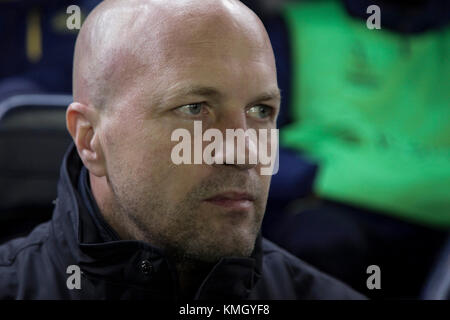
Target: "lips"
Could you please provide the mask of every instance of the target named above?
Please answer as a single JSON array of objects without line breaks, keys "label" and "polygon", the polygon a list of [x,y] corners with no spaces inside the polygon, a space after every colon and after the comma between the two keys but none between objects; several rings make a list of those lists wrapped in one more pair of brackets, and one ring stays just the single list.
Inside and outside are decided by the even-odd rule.
[{"label": "lips", "polygon": [[211,204],[225,208],[230,209],[244,210],[252,208],[255,199],[256,198],[249,193],[243,192],[236,192],[226,192],[218,194],[205,200],[207,202]]},{"label": "lips", "polygon": [[255,200],[253,196],[249,193],[243,192],[224,192],[207,199],[207,201],[212,200],[233,200],[237,201],[242,200],[254,201]]}]

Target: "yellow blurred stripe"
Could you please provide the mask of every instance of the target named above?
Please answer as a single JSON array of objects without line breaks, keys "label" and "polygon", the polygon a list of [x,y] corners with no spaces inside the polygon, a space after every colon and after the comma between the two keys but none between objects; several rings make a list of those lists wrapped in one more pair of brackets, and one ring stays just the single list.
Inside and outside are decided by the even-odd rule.
[{"label": "yellow blurred stripe", "polygon": [[40,13],[38,9],[34,9],[29,12],[27,19],[27,25],[26,44],[27,56],[30,62],[35,63],[41,59],[42,55],[42,35],[41,26],[40,19],[41,21]]}]

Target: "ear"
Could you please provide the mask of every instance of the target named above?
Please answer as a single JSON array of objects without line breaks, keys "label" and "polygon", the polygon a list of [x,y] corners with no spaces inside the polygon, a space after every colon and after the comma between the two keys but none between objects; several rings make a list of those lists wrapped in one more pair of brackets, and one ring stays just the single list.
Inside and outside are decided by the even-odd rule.
[{"label": "ear", "polygon": [[68,106],[66,114],[66,126],[77,148],[80,157],[87,170],[96,176],[101,177],[106,175],[106,165],[103,150],[100,142],[98,128],[95,126],[98,122],[99,115],[97,110],[91,106],[76,102],[74,102]]}]

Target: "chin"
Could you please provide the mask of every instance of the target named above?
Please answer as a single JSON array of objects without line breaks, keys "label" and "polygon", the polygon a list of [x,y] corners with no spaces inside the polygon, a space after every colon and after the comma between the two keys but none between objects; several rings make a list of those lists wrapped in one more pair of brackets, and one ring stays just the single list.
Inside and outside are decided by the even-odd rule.
[{"label": "chin", "polygon": [[228,237],[218,237],[215,235],[214,241],[210,241],[209,245],[203,246],[203,250],[198,250],[199,257],[203,260],[208,262],[212,262],[217,261],[224,257],[246,257],[250,256],[254,248],[256,238],[257,234],[249,233],[248,231],[244,233],[235,233],[232,235],[228,235]]}]

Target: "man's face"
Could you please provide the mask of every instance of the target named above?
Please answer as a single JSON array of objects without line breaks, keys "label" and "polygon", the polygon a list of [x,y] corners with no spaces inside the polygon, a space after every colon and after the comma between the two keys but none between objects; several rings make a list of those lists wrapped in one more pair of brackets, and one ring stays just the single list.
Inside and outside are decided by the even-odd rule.
[{"label": "man's face", "polygon": [[171,141],[172,132],[183,127],[194,137],[194,121],[202,121],[203,131],[212,128],[218,128],[225,135],[225,129],[274,129],[279,106],[279,98],[257,100],[261,95],[278,90],[272,49],[263,36],[256,29],[239,32],[225,32],[218,22],[211,21],[199,27],[187,24],[185,28],[169,30],[160,36],[159,48],[147,56],[149,63],[143,65],[138,72],[132,70],[117,88],[117,93],[108,106],[112,111],[104,113],[101,125],[101,138],[106,160],[108,179],[118,205],[117,210],[131,218],[148,240],[175,255],[203,261],[212,262],[223,256],[247,256],[251,253],[264,214],[270,181],[270,175],[260,175],[260,165],[174,164],[171,158],[172,149],[179,141]]}]

